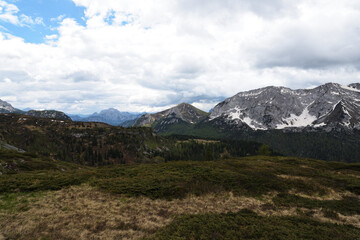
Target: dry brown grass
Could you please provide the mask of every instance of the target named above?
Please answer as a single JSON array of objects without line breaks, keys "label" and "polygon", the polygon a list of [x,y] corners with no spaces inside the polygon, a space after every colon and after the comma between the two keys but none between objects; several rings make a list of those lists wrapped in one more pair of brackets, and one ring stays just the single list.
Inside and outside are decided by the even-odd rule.
[{"label": "dry brown grass", "polygon": [[30,125],[24,125],[24,127],[25,127],[31,131],[38,131],[40,133],[44,133],[43,129],[41,127]]},{"label": "dry brown grass", "polygon": [[337,212],[338,217],[337,219],[331,218],[326,217],[322,211],[320,210],[311,211],[313,212],[313,214],[312,216],[316,219],[323,222],[329,222],[339,224],[343,224],[355,226],[355,227],[360,228],[360,215],[355,215],[349,216],[338,213]]},{"label": "dry brown grass", "polygon": [[[86,184],[49,193],[33,204],[29,211],[12,214],[4,212],[0,214],[0,239],[7,237],[11,239],[37,239],[41,238],[50,239],[140,239],[153,233],[158,229],[170,223],[177,214],[196,214],[212,212],[217,213],[236,212],[245,208],[253,210],[260,215],[273,216],[293,216],[298,214],[297,208],[283,208],[279,209],[274,207],[271,200],[277,193],[263,195],[260,199],[235,196],[231,193],[213,194],[202,196],[189,196],[184,199],[178,199],[170,201],[164,200],[152,200],[144,197],[134,198],[127,198],[98,191]],[[339,220],[328,219],[322,215],[320,210],[314,212],[314,217],[322,221],[352,224],[360,228],[360,216],[340,216]]]},{"label": "dry brown grass", "polygon": [[348,191],[340,192],[333,190],[335,189],[327,188],[323,187],[327,194],[323,195],[319,194],[320,193],[315,193],[311,195],[303,193],[300,193],[294,190],[289,191],[289,194],[296,195],[300,197],[306,198],[323,201],[328,200],[341,200],[345,197],[352,197],[359,198],[359,196],[355,194]]},{"label": "dry brown grass", "polygon": [[342,192],[336,191],[333,189],[316,183],[310,178],[301,176],[285,175],[276,175],[279,177],[285,179],[294,180],[298,180],[306,182],[311,182],[317,186],[318,188],[323,190],[326,194],[313,192],[312,195],[307,194],[293,190],[289,191],[289,195],[290,194],[296,195],[300,197],[318,200],[339,200],[343,199],[343,197],[351,196],[352,197],[357,197],[357,195],[352,193],[348,191]]},{"label": "dry brown grass", "polygon": [[158,229],[170,223],[175,215],[187,213],[190,214],[196,214],[208,212],[221,213],[232,211],[233,212],[239,211],[240,209],[247,208],[255,210],[260,209],[266,200],[258,200],[253,198],[235,197],[230,193],[217,195],[212,194],[204,196],[189,196],[184,199],[179,199],[171,201],[161,200],[152,200],[144,197],[136,198],[122,198],[118,196],[100,192],[84,184],[83,186],[73,187],[50,193],[32,205],[31,209],[25,212],[17,213],[16,215],[4,214],[0,217],[1,221],[0,226],[4,235],[11,238],[26,239],[35,239],[42,237],[53,239],[138,239],[150,235]]},{"label": "dry brown grass", "polygon": [[289,175],[279,174],[281,175],[276,175],[279,177],[285,179],[296,180],[309,181],[307,182],[311,181],[311,178],[301,176],[297,176]]}]

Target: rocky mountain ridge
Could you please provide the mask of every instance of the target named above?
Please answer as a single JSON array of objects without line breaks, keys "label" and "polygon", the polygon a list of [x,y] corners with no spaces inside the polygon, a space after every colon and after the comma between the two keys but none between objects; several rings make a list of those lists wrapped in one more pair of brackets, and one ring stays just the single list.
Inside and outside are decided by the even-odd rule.
[{"label": "rocky mountain ridge", "polygon": [[[346,86],[335,83],[328,83],[311,89],[301,89],[293,90],[289,88],[271,86],[239,93],[219,103],[212,109],[211,113],[207,113],[187,103],[182,103],[174,107],[158,113],[144,115],[121,112],[113,108],[107,109],[84,118],[74,116],[73,120],[79,121],[96,122],[104,122],[113,125],[121,125],[123,122],[127,126],[142,126],[153,127],[157,132],[166,131],[169,126],[180,125],[184,126],[193,125],[197,125],[205,122],[217,127],[222,128],[242,130],[256,130],[289,129],[296,131],[306,128],[329,131],[336,128],[356,129],[360,129],[360,83],[354,83]],[[23,112],[13,107],[8,103],[0,100],[0,113],[20,113],[34,116],[70,120],[66,114],[56,111],[33,111]]]},{"label": "rocky mountain ridge", "polygon": [[15,108],[10,104],[5,101],[2,101],[0,98],[0,113],[16,113],[14,112],[18,113],[22,111],[20,110]]},{"label": "rocky mountain ridge", "polygon": [[326,128],[343,127],[352,129],[355,128],[360,128],[360,84],[357,83],[346,86],[334,83],[328,83],[312,89],[304,89],[294,90],[283,87],[267,87],[239,93],[234,96],[229,98],[215,106],[207,121],[212,122],[219,119],[230,124],[243,125],[245,124],[254,130],[261,130],[310,127],[315,128]]},{"label": "rocky mountain ridge", "polygon": [[145,114],[138,119],[134,124],[134,126],[142,126],[153,127],[157,131],[165,130],[168,126],[176,124],[195,124],[207,118],[209,114],[189,104],[185,103],[182,103],[174,107],[155,114]]},{"label": "rocky mountain ridge", "polygon": [[37,117],[44,118],[49,118],[63,120],[70,120],[71,122],[71,118],[64,113],[59,111],[53,110],[35,110],[23,111],[15,108],[10,104],[4,101],[0,100],[0,113],[15,113],[20,114]]},{"label": "rocky mountain ridge", "polygon": [[25,115],[37,117],[44,118],[49,118],[63,120],[71,121],[71,118],[64,113],[59,111],[53,110],[31,110],[27,112],[26,111]]}]

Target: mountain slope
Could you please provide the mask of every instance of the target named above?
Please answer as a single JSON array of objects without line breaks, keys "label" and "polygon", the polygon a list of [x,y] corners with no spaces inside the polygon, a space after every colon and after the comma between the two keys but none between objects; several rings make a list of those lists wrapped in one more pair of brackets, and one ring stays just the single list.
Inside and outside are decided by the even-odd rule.
[{"label": "mountain slope", "polygon": [[199,109],[198,109],[191,105],[186,103],[182,103],[174,107],[158,113],[152,114],[146,114],[142,116],[135,122],[134,126],[142,126],[153,127],[156,131],[161,132],[165,131],[171,127],[171,126],[180,124],[186,126],[198,123],[208,117],[209,114]]},{"label": "mountain slope", "polygon": [[[254,130],[282,129],[290,127],[294,128],[313,127],[322,127],[329,124],[350,128],[360,128],[360,95],[359,84],[352,84],[348,86],[333,83],[329,83],[309,90],[305,89],[293,90],[283,87],[268,87],[239,93],[232,97],[227,99],[216,106],[209,117],[209,121],[219,118],[226,120],[239,120],[236,124],[246,124]],[[335,118],[334,117],[340,108],[339,102],[344,116]]]},{"label": "mountain slope", "polygon": [[21,113],[22,111],[13,107],[13,106],[5,101],[2,101],[0,98],[0,113]]}]

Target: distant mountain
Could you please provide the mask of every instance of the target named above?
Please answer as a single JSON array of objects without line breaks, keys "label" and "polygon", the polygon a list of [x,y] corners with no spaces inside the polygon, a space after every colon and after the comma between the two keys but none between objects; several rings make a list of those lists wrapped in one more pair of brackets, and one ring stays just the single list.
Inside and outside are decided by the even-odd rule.
[{"label": "distant mountain", "polygon": [[116,109],[112,108],[108,108],[110,109],[103,110],[99,113],[95,113],[91,115],[86,117],[82,117],[77,115],[72,115],[71,117],[73,121],[96,122],[101,122],[116,126],[121,125],[126,122],[135,120],[140,117],[143,113],[137,113],[121,112]]},{"label": "distant mountain", "polygon": [[135,122],[134,126],[144,126],[153,127],[156,131],[160,132],[162,131],[166,131],[170,126],[180,124],[190,125],[198,123],[203,120],[207,118],[209,114],[189,104],[185,103],[182,103],[174,107],[158,113],[152,114],[146,114],[142,116]]},{"label": "distant mountain", "polygon": [[5,101],[2,101],[0,98],[0,113],[21,113],[22,111],[13,107],[13,106]]},{"label": "distant mountain", "polygon": [[349,128],[347,129],[360,128],[360,84],[357,83],[346,86],[334,83],[329,83],[312,89],[305,89],[293,90],[283,87],[268,87],[239,93],[232,97],[216,105],[208,120],[210,122],[220,121],[229,125],[246,125],[254,130],[261,130],[310,127],[330,130],[336,127]]},{"label": "distant mountain", "polygon": [[36,110],[23,111],[15,108],[10,104],[4,101],[0,100],[0,113],[15,113],[38,117],[45,118],[50,118],[64,120],[71,120],[71,118],[64,113],[59,111],[51,110],[44,110],[40,111]]},{"label": "distant mountain", "polygon": [[66,114],[74,121],[83,121],[83,119],[84,119],[90,116],[91,115],[87,115],[73,114]]},{"label": "distant mountain", "polygon": [[43,118],[49,118],[63,120],[70,120],[71,122],[71,118],[64,113],[59,111],[53,110],[44,110],[40,111],[36,110],[31,110],[25,113],[25,115],[26,115]]}]

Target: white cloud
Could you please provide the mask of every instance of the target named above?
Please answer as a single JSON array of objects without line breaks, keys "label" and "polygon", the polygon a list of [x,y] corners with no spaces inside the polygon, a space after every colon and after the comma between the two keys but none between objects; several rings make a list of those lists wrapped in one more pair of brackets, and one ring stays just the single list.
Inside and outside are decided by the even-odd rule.
[{"label": "white cloud", "polygon": [[15,5],[2,0],[0,0],[0,21],[8,22],[12,24],[21,26],[36,25],[44,25],[43,18],[39,17],[34,18],[30,16],[28,16],[24,14],[18,15],[19,11],[18,7]]},{"label": "white cloud", "polygon": [[48,40],[54,40],[58,38],[58,35],[57,34],[53,34],[51,35],[47,35],[44,37]]},{"label": "white cloud", "polygon": [[0,20],[3,21],[9,22],[13,24],[18,24],[19,22],[18,18],[16,15],[19,10],[14,4],[10,4],[2,0],[0,0]]},{"label": "white cloud", "polygon": [[65,14],[61,14],[63,15],[59,15],[58,17],[51,18],[50,21],[55,22],[59,22],[63,20],[66,16]]},{"label": "white cloud", "polygon": [[[85,7],[86,25],[82,26],[73,19],[60,16],[53,21],[61,21],[58,34],[45,36],[46,44],[29,44],[14,36],[0,34],[0,79],[10,78],[11,82],[0,81],[0,96],[16,96],[15,106],[43,108],[53,108],[70,112],[91,112],[110,107],[128,111],[156,111],[186,101],[207,110],[219,100],[244,90],[271,85],[282,85],[295,88],[307,87],[331,81],[345,84],[359,81],[360,5],[356,0],[335,1],[313,0],[292,1],[278,0],[170,0],[166,1],[154,0],[73,0],[77,6]],[[14,4],[12,15],[16,16],[19,11]]]}]

